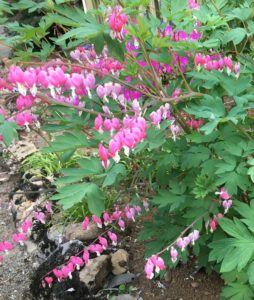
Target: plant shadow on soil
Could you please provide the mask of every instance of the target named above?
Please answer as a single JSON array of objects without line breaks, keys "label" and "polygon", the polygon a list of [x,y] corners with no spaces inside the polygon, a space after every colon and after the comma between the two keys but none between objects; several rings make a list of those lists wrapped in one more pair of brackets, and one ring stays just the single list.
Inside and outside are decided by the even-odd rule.
[{"label": "plant shadow on soil", "polygon": [[[136,274],[143,273],[131,286],[136,288],[139,292],[143,300],[159,299],[160,300],[201,300],[220,299],[220,291],[223,283],[217,274],[214,273],[208,276],[205,272],[201,271],[192,276],[196,272],[195,263],[195,259],[191,259],[188,264],[179,266],[174,270],[170,270],[168,278],[159,281],[158,279],[151,280],[147,280],[143,272],[145,263],[144,253],[145,251],[145,243],[137,240],[138,233],[142,226],[142,219],[137,222],[130,225],[128,232],[122,235],[121,248],[126,249],[130,255],[129,271]],[[14,253],[11,253],[7,259],[6,264],[12,264],[0,266],[0,299],[7,300],[11,299],[18,300],[30,300],[35,299],[31,294],[30,288],[35,289],[35,285],[31,284],[31,277],[34,281],[34,272],[31,267],[30,261],[21,255],[21,251],[17,248]],[[2,204],[0,211],[1,222],[0,233],[0,241],[9,239],[14,230],[13,222],[8,210],[8,195],[1,195]],[[74,299],[73,297],[67,298],[61,295],[62,291],[72,287],[77,280],[79,286],[79,276],[75,273],[72,283],[55,287],[53,293],[59,300],[68,299]],[[19,180],[19,176],[13,176],[8,182],[0,183],[0,192],[11,192]],[[77,299],[91,299],[94,297],[88,293],[86,288],[82,287],[79,291]],[[97,299],[103,300],[109,298],[103,296]],[[44,299],[49,299],[47,294]],[[24,269],[27,274],[24,276]],[[32,291],[34,295],[37,292]]]},{"label": "plant shadow on soil", "polygon": [[167,276],[165,276],[163,280],[156,279],[150,280],[146,279],[145,275],[143,272],[145,263],[144,251],[145,253],[145,242],[136,240],[139,231],[143,224],[140,221],[136,224],[132,224],[131,233],[129,240],[126,246],[130,254],[130,272],[137,273],[142,273],[133,286],[141,291],[140,295],[143,300],[153,300],[151,299],[165,300],[220,300],[220,294],[223,283],[218,274],[214,273],[210,275],[206,274],[203,270],[196,272],[195,258],[190,259],[187,264],[183,264],[174,269],[167,272]]}]

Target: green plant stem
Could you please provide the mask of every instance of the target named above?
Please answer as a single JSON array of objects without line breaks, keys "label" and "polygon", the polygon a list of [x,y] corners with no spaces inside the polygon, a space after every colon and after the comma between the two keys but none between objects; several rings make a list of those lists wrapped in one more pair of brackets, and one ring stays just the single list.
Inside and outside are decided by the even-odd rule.
[{"label": "green plant stem", "polygon": [[203,219],[204,217],[210,213],[217,201],[217,199],[213,201],[207,211],[201,215],[196,219],[181,232],[181,233],[171,244],[164,248],[156,254],[158,256],[169,250],[177,241],[180,238],[191,228],[199,221]]},{"label": "green plant stem", "polygon": [[67,103],[57,101],[54,99],[46,95],[39,92],[38,91],[37,96],[40,98],[42,98],[48,102],[52,104],[60,105],[63,106],[73,108],[79,111],[83,111],[88,113],[91,114],[96,115],[100,115],[106,117],[109,115],[103,113],[81,107],[78,107],[74,105]]},{"label": "green plant stem", "polygon": [[[145,45],[141,39],[139,39],[140,44],[143,51],[143,53],[147,62],[149,65],[152,72],[152,75],[154,82],[155,83],[158,95],[160,95],[160,100],[163,101],[162,99],[163,99],[166,94],[162,85],[158,78],[154,68],[152,64],[146,49]],[[174,100],[174,102],[173,103],[173,100],[171,104],[172,108],[172,114],[185,132],[187,133],[191,132],[190,131],[182,116],[177,107]],[[184,79],[185,78],[183,74],[182,73]],[[188,87],[188,82],[187,85]],[[163,98],[162,96],[163,93]]]},{"label": "green plant stem", "polygon": [[140,38],[139,41],[141,47],[143,51],[144,56],[147,63],[148,63],[151,70],[151,74],[154,81],[155,87],[156,85],[157,92],[161,100],[161,94],[162,92],[164,97],[163,88],[158,78],[154,68],[152,64],[148,54],[145,46],[142,40]]},{"label": "green plant stem", "polygon": [[169,50],[176,65],[182,78],[189,93],[193,92],[186,79],[182,71],[181,67],[179,63],[175,58],[170,48],[169,49]]},{"label": "green plant stem", "polygon": [[[98,69],[90,67],[89,65],[89,67],[79,64],[74,64],[66,62],[55,62],[56,65],[64,65],[70,67],[78,67],[85,70],[89,70],[103,75],[131,89],[135,90],[148,97],[150,97],[154,99],[160,100],[162,98],[150,93],[148,93],[146,92],[129,83],[124,81],[117,77],[113,75],[105,73],[102,71]],[[17,62],[17,63],[29,65],[42,65],[45,63],[41,62],[30,62],[20,61],[22,62]]]},{"label": "green plant stem", "polygon": [[246,131],[244,128],[232,122],[231,122],[237,130],[241,132],[251,141],[253,140],[252,136],[247,132]]},{"label": "green plant stem", "polygon": [[[224,19],[224,17],[222,13],[221,13],[214,0],[211,0],[211,3],[220,17],[223,19]],[[238,54],[238,51],[236,46],[232,41],[236,54]],[[231,29],[229,25],[227,24],[229,23],[226,23],[227,25],[226,24],[228,31],[231,31]]]},{"label": "green plant stem", "polygon": [[[84,66],[85,65],[67,63],[63,62],[59,63],[56,62],[56,64],[65,65],[69,67],[73,66],[74,67],[78,67],[86,70],[90,70],[108,77],[125,86],[134,90],[138,91],[143,95],[151,98],[156,100],[160,100],[163,102],[175,102],[176,98],[168,97],[160,97],[156,95],[149,93],[146,92],[129,83],[122,80],[117,77],[110,74],[107,74],[98,69]],[[202,94],[197,92],[193,92],[183,96],[179,96],[177,99],[179,100],[183,100],[188,98],[197,97],[201,97],[204,95]],[[27,62],[21,61],[20,64],[37,65],[41,65],[45,63],[41,62]],[[72,107],[78,110],[80,109],[76,107]],[[56,104],[60,104],[62,103],[56,102]],[[97,112],[93,111],[94,115],[95,114]]]}]

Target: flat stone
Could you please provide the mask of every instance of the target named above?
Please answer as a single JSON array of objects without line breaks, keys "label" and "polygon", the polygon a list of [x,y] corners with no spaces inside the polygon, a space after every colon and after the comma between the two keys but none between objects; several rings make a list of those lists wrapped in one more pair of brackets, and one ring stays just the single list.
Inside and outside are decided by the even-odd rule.
[{"label": "flat stone", "polygon": [[65,235],[68,240],[78,240],[85,241],[92,240],[98,237],[99,236],[101,231],[100,230],[95,223],[91,222],[88,226],[87,230],[83,230],[82,225],[82,223],[70,224],[65,228]]},{"label": "flat stone", "polygon": [[127,266],[129,259],[129,255],[127,251],[123,249],[119,249],[119,250],[112,254],[111,258],[112,268],[112,273],[115,275],[119,275],[124,273],[128,270],[128,266]]},{"label": "flat stone", "polygon": [[26,250],[28,254],[30,254],[37,250],[37,245],[33,242],[29,240],[28,241],[27,240],[25,244],[26,246]]},{"label": "flat stone", "polygon": [[105,280],[109,274],[111,270],[110,261],[110,256],[108,255],[102,255],[100,256],[90,260],[81,271],[79,275],[80,277],[80,281],[84,283],[89,290],[97,290],[103,287]]},{"label": "flat stone", "polygon": [[193,288],[197,288],[199,285],[199,283],[197,282],[192,282],[191,285]]},{"label": "flat stone", "polygon": [[48,239],[56,243],[57,244],[61,244],[63,239],[64,227],[63,225],[53,225],[52,228],[51,226],[47,232],[47,235]]},{"label": "flat stone", "polygon": [[132,283],[139,277],[141,273],[136,274],[132,273],[125,273],[127,274],[123,274],[115,276],[109,283],[108,286],[110,288],[114,288],[123,284],[127,284]]},{"label": "flat stone", "polygon": [[119,295],[114,298],[116,300],[141,300],[142,298],[138,296],[133,296],[129,294],[122,294],[124,295]]}]

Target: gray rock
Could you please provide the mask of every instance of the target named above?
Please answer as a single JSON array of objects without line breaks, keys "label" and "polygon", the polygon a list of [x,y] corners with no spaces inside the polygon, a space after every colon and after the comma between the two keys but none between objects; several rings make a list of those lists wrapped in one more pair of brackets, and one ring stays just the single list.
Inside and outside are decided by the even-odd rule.
[{"label": "gray rock", "polygon": [[127,274],[122,274],[114,277],[109,283],[108,286],[109,288],[113,288],[119,286],[123,284],[128,284],[133,282],[139,277],[141,273],[136,274],[132,273],[125,273]]},{"label": "gray rock", "polygon": [[25,245],[26,249],[26,252],[29,254],[31,254],[37,250],[37,245],[33,242],[31,240],[27,240],[29,241],[26,241]]},{"label": "gray rock", "polygon": [[112,268],[112,273],[115,275],[119,275],[125,273],[128,269],[128,267],[129,255],[127,251],[123,249],[119,249],[119,250],[112,254],[111,258]]},{"label": "gray rock", "polygon": [[88,226],[87,230],[83,230],[82,227],[82,223],[70,224],[65,228],[65,235],[68,240],[79,240],[83,241],[92,240],[96,238],[100,235],[101,231],[100,230],[97,226],[96,224],[91,222]]},{"label": "gray rock", "polygon": [[119,295],[114,298],[116,300],[142,300],[142,298],[138,296],[133,296],[129,294],[122,294],[124,295]]},{"label": "gray rock", "polygon": [[47,235],[48,239],[56,243],[57,244],[61,244],[63,240],[64,226],[62,225],[54,225],[47,231]]},{"label": "gray rock", "polygon": [[106,277],[107,277],[111,270],[110,261],[110,256],[108,255],[101,255],[101,256],[91,259],[81,271],[79,275],[80,277],[80,281],[84,283],[86,283],[85,284],[89,290],[96,290],[100,289],[103,285],[105,281]]}]

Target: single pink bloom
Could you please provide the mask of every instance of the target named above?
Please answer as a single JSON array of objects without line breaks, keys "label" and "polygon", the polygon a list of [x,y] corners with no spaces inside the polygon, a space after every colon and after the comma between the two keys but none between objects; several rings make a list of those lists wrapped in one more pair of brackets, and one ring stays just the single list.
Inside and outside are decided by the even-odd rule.
[{"label": "single pink bloom", "polygon": [[124,231],[125,229],[125,223],[121,218],[118,222],[118,224],[121,230]]},{"label": "single pink bloom", "polygon": [[107,239],[101,236],[99,236],[99,242],[102,246],[103,249],[106,250],[108,246],[108,242]]},{"label": "single pink bloom", "polygon": [[80,270],[80,266],[81,268],[84,264],[83,260],[82,259],[82,258],[75,256],[71,256],[70,261],[72,264],[76,266],[77,270]]},{"label": "single pink bloom", "polygon": [[226,214],[231,207],[232,205],[232,200],[230,199],[226,200],[225,199],[222,203],[222,205],[224,208],[225,209],[224,214]]},{"label": "single pink bloom", "polygon": [[35,212],[34,214],[34,218],[38,221],[39,221],[43,224],[45,224],[45,214],[42,212]]},{"label": "single pink bloom", "polygon": [[117,236],[116,234],[111,232],[110,230],[108,233],[108,235],[109,237],[112,242],[113,246],[116,246],[117,244],[117,239],[118,241]]},{"label": "single pink bloom", "polygon": [[145,266],[145,268],[146,278],[151,280],[154,276],[154,265],[150,259],[149,258]]},{"label": "single pink bloom", "polygon": [[9,242],[7,241],[3,241],[5,242],[0,242],[0,252],[4,252],[8,253],[9,251],[13,249],[13,245]]},{"label": "single pink bloom", "polygon": [[87,229],[89,225],[90,221],[88,217],[85,217],[85,218],[82,223],[82,226],[83,230],[87,230]]},{"label": "single pink bloom", "polygon": [[21,225],[21,229],[23,233],[27,233],[32,227],[33,225],[32,221],[28,219],[26,219]]},{"label": "single pink bloom", "polygon": [[92,215],[92,219],[95,224],[100,228],[102,228],[102,222],[100,218],[94,215]]},{"label": "single pink bloom", "polygon": [[89,261],[90,255],[90,254],[88,250],[86,248],[83,253],[83,259],[86,265]]},{"label": "single pink bloom", "polygon": [[178,251],[173,247],[171,247],[170,254],[172,262],[175,263],[177,260],[178,255]]},{"label": "single pink bloom", "polygon": [[104,225],[106,226],[112,222],[111,219],[111,218],[107,212],[104,212],[103,215]]},{"label": "single pink bloom", "polygon": [[51,288],[52,287],[53,279],[52,277],[45,277],[44,279],[47,284],[48,284],[49,288]]},{"label": "single pink bloom", "polygon": [[63,275],[62,270],[58,269],[54,268],[56,269],[53,269],[53,273],[56,277],[59,282],[61,282],[63,278]]},{"label": "single pink bloom", "polygon": [[101,256],[100,255],[104,250],[102,246],[103,245],[97,244],[93,244],[89,246],[89,250],[90,252],[98,254],[97,255],[97,256]]},{"label": "single pink bloom", "polygon": [[26,235],[23,233],[16,233],[12,235],[12,240],[17,243],[18,243],[23,246],[24,245],[24,241],[28,240],[27,239]]}]

